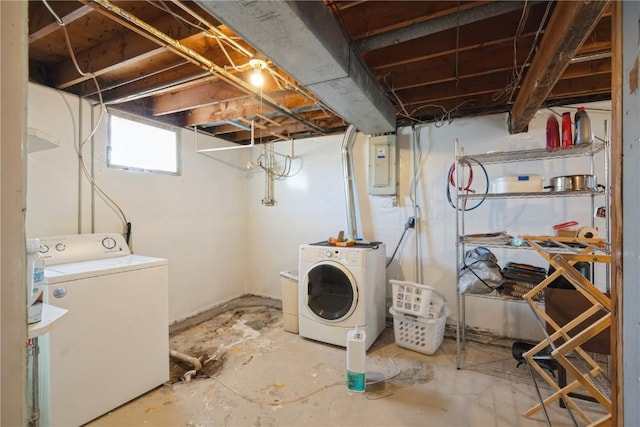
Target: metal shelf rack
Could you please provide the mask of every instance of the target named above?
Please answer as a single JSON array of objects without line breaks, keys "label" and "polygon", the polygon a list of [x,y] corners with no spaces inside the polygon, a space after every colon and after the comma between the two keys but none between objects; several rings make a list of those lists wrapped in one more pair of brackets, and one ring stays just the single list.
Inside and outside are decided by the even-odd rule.
[{"label": "metal shelf rack", "polygon": [[[466,200],[550,198],[590,197],[592,212],[595,206],[594,198],[598,196],[605,196],[604,203],[608,211],[609,203],[609,144],[608,139],[604,140],[597,139],[593,144],[581,144],[569,147],[550,149],[543,148],[539,149],[498,152],[492,152],[470,155],[465,155],[464,150],[459,148],[459,140],[455,140],[455,162],[457,178],[457,182],[463,182],[464,167],[472,160],[481,164],[496,164],[512,162],[543,161],[555,159],[590,156],[592,168],[595,154],[604,151],[604,188],[595,190],[573,191],[545,191],[541,192],[493,193],[486,194],[461,192],[456,186],[454,205],[456,212],[456,269],[458,275],[461,270],[467,246],[475,247],[479,246],[512,249],[532,249],[526,246],[518,246],[465,240],[465,204]],[[518,303],[517,299],[495,295],[487,295],[461,294],[456,282],[457,323],[456,328],[456,341],[457,345],[456,364],[459,370],[462,366],[462,352],[465,340],[466,323],[465,318],[465,296],[480,297]],[[608,220],[604,238],[609,241],[609,228]],[[557,252],[566,252],[566,248],[556,248]],[[607,269],[607,288],[609,287],[608,278],[610,273]],[[605,136],[608,132],[605,121]]]}]

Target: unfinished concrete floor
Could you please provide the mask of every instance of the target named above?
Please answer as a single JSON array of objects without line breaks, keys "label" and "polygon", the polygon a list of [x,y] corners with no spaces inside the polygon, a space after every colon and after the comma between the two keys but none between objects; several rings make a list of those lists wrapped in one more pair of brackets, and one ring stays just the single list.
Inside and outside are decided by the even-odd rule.
[{"label": "unfinished concrete floor", "polygon": [[[403,426],[546,426],[544,415],[540,410],[530,420],[521,414],[538,402],[536,390],[525,366],[517,368],[509,347],[468,342],[465,351],[465,370],[456,370],[456,340],[446,338],[436,354],[427,355],[404,349],[395,344],[393,328],[387,328],[367,353],[367,387],[365,393],[350,392],[345,386],[345,349],[305,339],[284,330],[278,301],[254,297],[244,297],[189,322],[172,328],[170,343],[172,349],[201,358],[204,365],[203,372],[186,382],[179,379],[190,368],[171,359],[172,381],[93,421],[90,426]],[[574,426],[568,411],[555,404],[548,409],[552,426]],[[596,420],[605,414],[595,404],[579,402]],[[550,393],[547,387],[541,390],[546,397]]]}]

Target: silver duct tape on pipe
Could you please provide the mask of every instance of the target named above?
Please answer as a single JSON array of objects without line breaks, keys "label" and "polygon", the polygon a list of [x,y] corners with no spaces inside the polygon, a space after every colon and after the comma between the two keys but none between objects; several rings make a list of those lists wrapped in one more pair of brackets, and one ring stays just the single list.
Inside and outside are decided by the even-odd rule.
[{"label": "silver duct tape on pipe", "polygon": [[342,153],[343,173],[345,185],[345,197],[347,217],[347,237],[360,237],[358,234],[358,226],[356,216],[356,198],[357,194],[354,175],[353,159],[352,153],[358,130],[351,124],[346,130],[342,146]]}]

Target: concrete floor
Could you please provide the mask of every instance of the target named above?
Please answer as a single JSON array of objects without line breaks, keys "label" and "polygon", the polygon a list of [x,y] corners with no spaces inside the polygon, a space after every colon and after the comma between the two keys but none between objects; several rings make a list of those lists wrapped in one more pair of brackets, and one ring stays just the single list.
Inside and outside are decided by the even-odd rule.
[{"label": "concrete floor", "polygon": [[[546,426],[543,411],[538,411],[530,420],[521,414],[539,401],[527,367],[517,368],[509,347],[468,342],[465,349],[465,369],[456,370],[456,340],[445,338],[436,354],[426,355],[396,346],[392,327],[386,329],[367,353],[367,387],[365,393],[350,392],[345,386],[345,349],[305,339],[284,330],[279,302],[249,296],[226,305],[217,311],[172,328],[170,348],[201,358],[204,365],[203,372],[186,383],[178,378],[190,368],[171,360],[172,381],[91,422],[92,427],[115,426],[441,426]],[[574,426],[568,411],[554,404],[548,410],[552,426]],[[596,420],[605,414],[596,404],[578,401]],[[543,396],[550,395],[549,387],[542,387]]]}]

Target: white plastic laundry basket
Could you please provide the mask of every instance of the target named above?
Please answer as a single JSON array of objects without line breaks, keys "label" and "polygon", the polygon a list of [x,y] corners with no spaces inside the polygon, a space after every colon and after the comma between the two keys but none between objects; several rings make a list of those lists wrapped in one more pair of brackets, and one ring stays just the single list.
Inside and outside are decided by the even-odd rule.
[{"label": "white plastic laundry basket", "polygon": [[441,317],[430,319],[404,313],[398,313],[393,307],[389,309],[394,319],[394,332],[396,344],[401,347],[405,348],[429,355],[435,353],[440,346],[443,340],[445,326],[447,317],[450,313],[448,308],[444,307]]},{"label": "white plastic laundry basket", "polygon": [[393,302],[392,306],[396,312],[411,314],[428,318],[438,318],[441,314],[446,300],[445,297],[434,288],[426,285],[406,281],[390,280],[392,286]]}]

